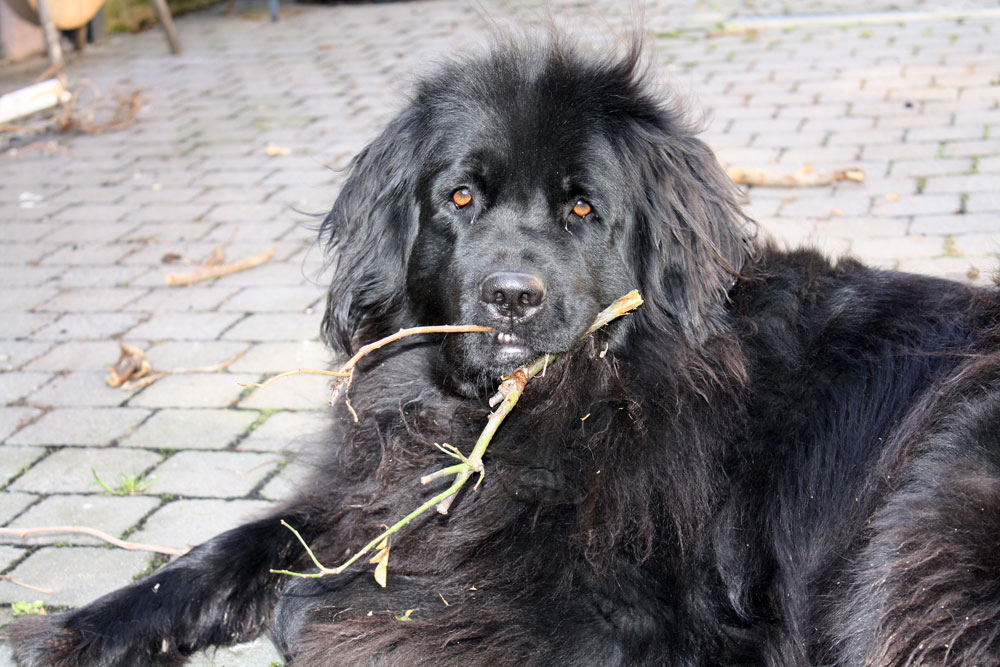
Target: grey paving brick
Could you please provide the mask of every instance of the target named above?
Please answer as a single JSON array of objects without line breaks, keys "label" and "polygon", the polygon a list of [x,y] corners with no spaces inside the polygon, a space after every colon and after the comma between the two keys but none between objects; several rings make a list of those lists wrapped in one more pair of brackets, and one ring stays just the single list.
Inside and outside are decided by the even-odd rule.
[{"label": "grey paving brick", "polygon": [[302,312],[318,304],[325,299],[326,290],[316,285],[301,285],[299,286],[290,286],[246,288],[226,301],[219,309],[225,311],[256,312],[273,311]]},{"label": "grey paving brick", "polygon": [[890,172],[894,175],[919,176],[931,176],[966,173],[972,169],[972,158],[939,158],[937,159],[915,160],[906,159],[893,161]]},{"label": "grey paving brick", "polygon": [[0,288],[0,302],[5,310],[15,311],[20,310],[31,310],[55,296],[59,291],[53,287],[19,287],[15,288]]},{"label": "grey paving brick", "polygon": [[[119,538],[162,502],[159,498],[143,496],[69,495],[54,495],[40,501],[6,526],[10,528],[30,528],[54,526],[84,526],[102,531]],[[67,532],[35,535],[22,538],[15,536],[0,536],[0,542],[17,545],[63,544],[78,545],[103,545],[104,541],[87,535]],[[101,478],[113,489],[116,485],[115,480]]]},{"label": "grey paving brick", "polygon": [[14,371],[10,372],[0,373],[0,404],[11,403],[23,398],[45,384],[54,376],[50,373]]},{"label": "grey paving brick", "polygon": [[195,451],[182,451],[169,458],[154,470],[153,474],[157,477],[157,491],[180,496],[210,498],[236,498],[244,496],[277,467],[281,459],[276,455],[264,453]]},{"label": "grey paving brick", "polygon": [[942,155],[946,157],[977,156],[991,156],[1000,153],[1000,139],[993,138],[991,139],[984,139],[961,141],[950,141],[944,144]]},{"label": "grey paving brick", "polygon": [[[26,551],[8,546],[0,546],[0,570],[6,569],[10,565],[17,560],[23,557]],[[0,618],[0,628],[4,625],[2,618]],[[0,653],[0,657],[4,654]]]},{"label": "grey paving brick", "polygon": [[282,501],[291,499],[308,481],[312,467],[304,462],[293,460],[263,486],[260,493],[263,498],[274,501]]},{"label": "grey paving brick", "polygon": [[173,312],[162,314],[156,313],[149,319],[128,332],[127,337],[150,340],[214,340],[224,331],[240,320],[241,315],[232,313],[200,312]]},{"label": "grey paving brick", "polygon": [[65,273],[67,267],[55,266],[23,266],[19,264],[0,264],[0,287],[37,287],[49,282],[54,282],[57,277]]},{"label": "grey paving brick", "polygon": [[187,667],[269,667],[276,664],[283,664],[280,654],[271,641],[265,635],[253,641],[229,647],[223,647],[216,649],[208,649],[193,655],[187,663]]},{"label": "grey paving brick", "polygon": [[138,313],[120,313],[95,311],[86,313],[66,313],[59,316],[45,316],[49,321],[46,326],[39,327],[33,335],[34,339],[60,341],[71,338],[77,340],[103,340],[118,337],[144,319],[145,315]]},{"label": "grey paving brick", "polygon": [[35,342],[24,340],[0,340],[0,372],[23,369],[25,365],[47,352],[52,346],[50,342],[39,341]]},{"label": "grey paving brick", "polygon": [[132,406],[149,407],[223,408],[233,405],[247,389],[239,384],[258,382],[259,376],[255,375],[228,373],[192,373],[167,376],[157,381],[143,390],[128,403]]},{"label": "grey paving brick", "polygon": [[7,439],[7,444],[26,445],[92,445],[103,446],[113,442],[129,432],[149,415],[149,411],[138,408],[78,407],[66,407],[51,410]]},{"label": "grey paving brick", "polygon": [[39,496],[32,494],[9,491],[5,491],[0,494],[0,525],[4,524],[22,512],[30,505],[39,499]]},{"label": "grey paving brick", "polygon": [[46,449],[33,447],[20,447],[8,445],[0,445],[0,486],[6,485],[10,480],[27,468],[46,453]]},{"label": "grey paving brick", "polygon": [[251,410],[190,409],[165,409],[157,412],[120,443],[124,447],[140,447],[154,449],[223,449],[237,441],[255,421],[259,416],[259,412]]},{"label": "grey paving brick", "polygon": [[914,217],[910,226],[910,232],[916,234],[942,234],[991,233],[1000,237],[1000,222],[996,215],[983,214],[947,215],[938,215],[918,216]]},{"label": "grey paving brick", "polygon": [[117,484],[120,475],[132,475],[139,476],[161,460],[161,456],[144,450],[109,448],[80,448],[72,447],[59,450],[37,463],[9,486],[10,490],[34,493],[92,493],[101,491],[93,476],[93,470],[109,485]]},{"label": "grey paving brick", "polygon": [[145,289],[120,287],[109,288],[94,287],[90,288],[68,289],[48,300],[38,308],[47,311],[90,312],[112,311],[117,310],[146,293]]},{"label": "grey paving brick", "polygon": [[961,209],[961,197],[957,194],[929,194],[925,195],[901,195],[896,199],[883,197],[874,199],[873,214],[877,215],[898,216],[941,214],[956,213]]},{"label": "grey paving brick", "polygon": [[7,581],[0,580],[0,602],[7,603],[28,599],[42,599],[47,605],[56,606],[64,605],[80,606],[104,594],[130,583],[132,578],[145,570],[150,559],[150,554],[142,552],[108,548],[90,547],[66,547],[43,549],[31,554],[9,574],[20,581],[35,586],[51,589],[53,593],[36,593],[17,586]]},{"label": "grey paving brick", "polygon": [[853,216],[862,215],[868,212],[872,205],[872,198],[863,194],[856,195],[803,197],[788,202],[781,206],[779,214],[784,217],[828,217],[834,215],[846,215]]},{"label": "grey paving brick", "polygon": [[200,544],[225,531],[266,515],[274,506],[274,502],[263,500],[181,499],[169,502],[148,517],[141,528],[129,537],[133,541],[179,548],[186,548]]},{"label": "grey paving brick", "polygon": [[969,194],[965,208],[968,213],[979,213],[990,212],[995,213],[1000,212],[1000,192],[995,191],[991,192],[978,192]]},{"label": "grey paving brick", "polygon": [[319,313],[304,314],[300,313],[273,313],[255,314],[245,317],[223,334],[223,339],[245,341],[286,341],[290,340],[303,341],[315,340],[319,337],[320,323],[323,316]]},{"label": "grey paving brick", "polygon": [[34,371],[60,371],[80,369],[95,369],[114,362],[118,357],[120,349],[119,343],[112,341],[67,341],[55,344],[47,352],[25,366],[25,370]]},{"label": "grey paving brick", "polygon": [[0,319],[0,338],[9,339],[26,337],[43,328],[57,318],[57,314],[51,313],[7,312],[0,311],[4,315]]},{"label": "grey paving brick", "polygon": [[908,236],[901,239],[895,238],[877,238],[855,239],[852,244],[852,252],[864,259],[869,259],[875,261],[890,259],[896,261],[900,261],[904,259],[924,259],[941,256],[945,253],[945,237],[923,236]]},{"label": "grey paving brick", "polygon": [[[215,368],[239,355],[248,351],[251,347],[249,343],[225,341],[175,341],[155,344],[145,350],[146,357],[150,362],[154,370],[165,371],[177,369]],[[234,368],[234,363],[227,368],[235,372],[245,372],[253,369]]]},{"label": "grey paving brick", "polygon": [[302,410],[321,410],[329,405],[331,378],[317,375],[296,375],[284,379],[267,387],[256,389],[239,402],[239,407],[249,409]]},{"label": "grey paving brick", "polygon": [[188,286],[175,286],[169,287],[163,286],[163,275],[156,275],[149,283],[157,286],[147,295],[130,304],[129,308],[134,310],[161,313],[172,313],[192,311],[212,311],[237,292],[238,288],[232,287],[216,287],[204,285]]},{"label": "grey paving brick", "polygon": [[10,435],[15,432],[31,420],[36,418],[43,412],[37,408],[25,407],[12,407],[0,406],[0,441],[4,440]]},{"label": "grey paving brick", "polygon": [[286,453],[320,451],[329,436],[332,421],[327,410],[311,410],[307,411],[283,411],[270,415],[241,442],[237,446],[238,451],[269,451]]},{"label": "grey paving brick", "polygon": [[[137,390],[128,390],[123,387],[113,388],[108,386],[105,381],[107,371],[78,371],[58,375],[43,387],[25,398],[25,402],[33,406],[50,407],[80,407],[99,406],[110,407],[123,405]],[[117,348],[113,355],[105,358],[104,362],[113,363],[118,357]]]},{"label": "grey paving brick", "polygon": [[330,369],[332,357],[325,345],[317,341],[302,341],[290,343],[261,343],[255,345],[229,368],[234,372],[255,373],[278,373],[301,368],[322,369]]},{"label": "grey paving brick", "polygon": [[995,192],[1000,190],[1000,179],[994,174],[968,174],[957,176],[935,176],[927,178],[924,188],[924,192],[931,193],[959,192],[963,193],[982,192]]}]

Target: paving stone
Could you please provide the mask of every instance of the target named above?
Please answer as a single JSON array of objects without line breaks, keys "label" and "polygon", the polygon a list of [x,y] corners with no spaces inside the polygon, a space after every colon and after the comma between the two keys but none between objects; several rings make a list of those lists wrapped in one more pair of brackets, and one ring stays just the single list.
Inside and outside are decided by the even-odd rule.
[{"label": "paving stone", "polygon": [[[43,499],[6,526],[12,528],[28,528],[48,526],[84,526],[105,532],[119,538],[162,502],[159,498],[142,496],[71,495],[57,495]],[[27,538],[0,536],[0,542],[18,545],[62,544],[79,545],[104,545],[105,541],[83,534],[59,533],[55,534],[34,535]],[[116,481],[102,478],[103,482],[115,489]]]},{"label": "paving stone", "polygon": [[239,452],[182,451],[169,458],[152,472],[157,478],[157,492],[189,497],[237,498],[246,495],[280,463],[280,458],[272,454]]},{"label": "paving stone", "polygon": [[3,315],[0,319],[0,339],[9,339],[26,337],[48,325],[57,318],[57,314],[49,313],[7,312],[0,311]]},{"label": "paving stone", "polygon": [[[22,557],[26,551],[8,546],[0,546],[0,571],[7,568],[11,564]],[[2,627],[3,623],[0,619],[0,627]]]},{"label": "paving stone", "polygon": [[26,407],[10,407],[0,406],[0,441],[4,441],[6,438],[26,424],[26,423],[42,414],[42,411],[36,408]]},{"label": "paving stone", "polygon": [[48,351],[53,346],[48,342],[33,342],[22,340],[0,340],[0,372],[7,372],[22,369],[29,363]]},{"label": "paving stone", "polygon": [[230,313],[196,312],[176,312],[163,314],[155,314],[148,320],[128,332],[128,337],[150,340],[211,340],[216,338],[240,319],[241,315]]},{"label": "paving stone", "polygon": [[119,309],[147,293],[145,289],[120,287],[108,288],[95,287],[93,288],[67,289],[60,294],[46,301],[40,308],[47,311],[98,312]]},{"label": "paving stone", "polygon": [[0,486],[4,486],[13,478],[46,453],[46,449],[31,447],[20,447],[8,445],[0,445]]},{"label": "paving stone", "polygon": [[273,341],[290,340],[305,341],[316,340],[319,335],[322,314],[317,312],[308,314],[298,313],[277,313],[252,314],[244,318],[224,333],[222,337],[229,340],[258,341]]},{"label": "paving stone", "polygon": [[[12,490],[39,493],[95,493],[101,490],[93,476],[94,470],[108,486],[116,485],[121,475],[139,476],[161,460],[161,456],[144,450],[111,448],[96,449],[68,447],[55,452],[36,464],[7,488]],[[162,492],[157,483],[155,489],[157,493]]]},{"label": "paving stone", "polygon": [[212,311],[237,292],[237,288],[215,287],[200,285],[194,285],[186,287],[161,287],[163,280],[161,275],[152,276],[151,284],[158,286],[145,296],[128,305],[130,309],[163,313],[171,313],[191,311]]},{"label": "paving stone", "polygon": [[104,365],[113,363],[117,359],[120,352],[120,344],[113,341],[67,341],[58,343],[47,352],[25,366],[25,370],[34,371],[59,371],[100,368]]},{"label": "paving stone", "polygon": [[315,411],[281,411],[270,415],[236,446],[238,451],[269,451],[285,453],[307,451],[317,451],[322,448],[330,431],[331,421],[328,410]]},{"label": "paving stone", "polygon": [[258,418],[260,413],[252,410],[190,409],[165,409],[157,412],[120,443],[124,447],[141,447],[151,449],[223,449],[236,442]]},{"label": "paving stone", "polygon": [[965,208],[968,213],[1000,212],[1000,192],[995,191],[991,192],[979,192],[970,194],[966,202]]},{"label": "paving stone", "polygon": [[260,494],[263,498],[274,501],[283,501],[291,499],[301,489],[303,484],[308,481],[310,471],[314,469],[306,463],[298,460],[293,460],[280,471],[278,475],[269,480],[261,489]]},{"label": "paving stone", "polygon": [[892,199],[881,197],[875,199],[872,212],[875,215],[902,216],[957,213],[962,205],[960,196],[956,194],[929,194],[927,195],[898,195],[898,199]]},{"label": "paving stone", "polygon": [[42,304],[55,296],[59,291],[53,287],[19,287],[15,288],[0,288],[0,302],[5,310],[15,311],[20,310],[32,310],[37,308]]},{"label": "paving stone", "polygon": [[215,649],[208,649],[191,656],[185,667],[269,667],[276,664],[283,665],[281,655],[270,640],[265,635],[253,641],[229,647],[222,647]]},{"label": "paving stone", "polygon": [[181,499],[169,502],[148,517],[141,528],[130,535],[129,540],[150,544],[155,544],[178,548],[195,546],[225,531],[266,515],[274,506],[273,502],[262,500]]},{"label": "paving stone", "polygon": [[147,316],[138,313],[103,312],[96,311],[89,313],[65,313],[46,326],[40,327],[33,337],[40,340],[65,340],[71,337],[77,340],[103,340],[116,338],[142,321]]},{"label": "paving stone", "polygon": [[239,384],[258,382],[260,378],[256,375],[229,373],[189,373],[169,376],[159,380],[143,390],[129,401],[129,405],[143,407],[198,407],[219,408],[228,407],[235,404],[243,393],[249,390]]},{"label": "paving stone", "polygon": [[0,494],[0,525],[3,525],[22,512],[30,505],[38,500],[39,496],[31,494],[9,491],[5,491]]},{"label": "paving stone", "polygon": [[[252,348],[249,344],[241,342],[219,341],[164,342],[153,345],[145,350],[145,356],[155,370],[206,368],[215,368]],[[254,369],[234,368],[235,362],[226,367],[231,371],[244,372]]]},{"label": "paving stone", "polygon": [[66,407],[51,410],[7,439],[8,444],[25,445],[91,445],[104,446],[127,434],[137,425],[149,416],[150,411],[138,408],[78,407]]},{"label": "paving stone", "polygon": [[331,392],[331,378],[326,376],[312,375],[294,375],[266,387],[256,389],[238,403],[239,407],[250,409],[300,410],[319,410],[327,408]]},{"label": "paving stone", "polygon": [[939,234],[989,232],[997,233],[1000,225],[997,215],[985,214],[946,215],[937,215],[915,216],[912,221],[909,231],[914,234]]},{"label": "paving stone", "polygon": [[267,287],[259,288],[246,288],[226,301],[219,309],[225,311],[255,312],[272,311],[303,312],[311,308],[316,308],[326,298],[326,289],[312,285]]},{"label": "paving stone", "polygon": [[41,387],[53,377],[52,373],[12,371],[12,372],[0,373],[0,404],[12,403],[26,396]]},{"label": "paving stone", "polygon": [[38,593],[30,591],[6,581],[0,580],[0,602],[7,603],[28,599],[42,599],[47,606],[81,606],[104,594],[130,583],[134,577],[146,569],[151,556],[147,553],[110,548],[88,547],[64,547],[43,549],[31,554],[9,574],[17,580],[39,587],[51,589],[53,593]]},{"label": "paving stone", "polygon": [[332,354],[325,345],[317,341],[301,341],[290,343],[261,343],[253,345],[251,349],[230,366],[230,370],[234,372],[261,373],[278,373],[301,368],[326,369],[331,368]]}]

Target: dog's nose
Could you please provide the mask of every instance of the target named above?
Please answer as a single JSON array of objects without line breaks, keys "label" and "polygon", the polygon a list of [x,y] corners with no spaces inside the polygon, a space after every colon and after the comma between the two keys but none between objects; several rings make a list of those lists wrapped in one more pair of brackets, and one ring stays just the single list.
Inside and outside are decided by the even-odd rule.
[{"label": "dog's nose", "polygon": [[539,276],[527,273],[505,272],[495,272],[486,277],[481,286],[481,300],[492,307],[500,316],[521,319],[532,314],[541,306],[545,299],[546,289],[544,282]]}]

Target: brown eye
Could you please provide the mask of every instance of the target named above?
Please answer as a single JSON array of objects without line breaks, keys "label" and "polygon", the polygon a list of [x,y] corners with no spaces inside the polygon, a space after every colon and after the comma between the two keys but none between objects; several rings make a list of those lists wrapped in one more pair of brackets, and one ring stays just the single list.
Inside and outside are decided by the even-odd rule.
[{"label": "brown eye", "polygon": [[573,213],[579,217],[584,218],[592,212],[592,208],[590,204],[584,200],[580,199],[581,200],[577,200],[572,210]]},{"label": "brown eye", "polygon": [[467,206],[472,200],[472,195],[470,189],[466,187],[457,189],[453,194],[451,198],[454,204],[460,208]]}]

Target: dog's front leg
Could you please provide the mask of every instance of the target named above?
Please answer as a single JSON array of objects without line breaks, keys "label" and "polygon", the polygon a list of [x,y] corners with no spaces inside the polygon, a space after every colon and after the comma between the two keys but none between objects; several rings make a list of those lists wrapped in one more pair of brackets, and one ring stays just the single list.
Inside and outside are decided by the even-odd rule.
[{"label": "dog's front leg", "polygon": [[306,518],[292,510],[240,526],[209,540],[157,572],[133,584],[113,592],[80,609],[58,615],[22,617],[9,631],[16,662],[24,667],[127,667],[181,664],[186,656],[206,646],[231,644],[255,637],[269,622],[278,593],[286,578],[269,573],[269,569],[295,567],[304,552],[291,532],[279,523],[282,517],[297,525],[307,540],[315,534]]}]

